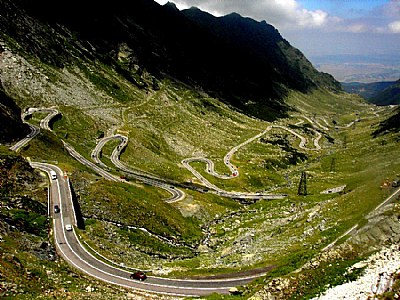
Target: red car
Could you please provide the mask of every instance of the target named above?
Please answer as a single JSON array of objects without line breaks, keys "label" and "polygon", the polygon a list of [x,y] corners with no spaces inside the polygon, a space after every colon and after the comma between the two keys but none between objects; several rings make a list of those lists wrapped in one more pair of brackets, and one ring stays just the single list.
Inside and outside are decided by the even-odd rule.
[{"label": "red car", "polygon": [[144,281],[147,277],[145,273],[140,271],[133,273],[130,275],[130,279],[136,279],[142,281]]}]

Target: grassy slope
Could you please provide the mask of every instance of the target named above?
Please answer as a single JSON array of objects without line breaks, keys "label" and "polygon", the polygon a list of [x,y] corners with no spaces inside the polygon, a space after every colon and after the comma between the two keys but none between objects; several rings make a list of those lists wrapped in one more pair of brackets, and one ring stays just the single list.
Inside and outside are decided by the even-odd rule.
[{"label": "grassy slope", "polygon": [[[186,200],[172,205],[174,209],[161,202],[164,194],[151,187],[114,185],[102,181],[74,161],[62,149],[58,138],[65,138],[88,158],[100,130],[106,132],[111,128],[129,135],[130,142],[121,159],[129,165],[161,176],[179,181],[189,181],[193,176],[179,164],[182,158],[201,155],[215,160],[217,169],[222,173],[227,171],[223,165],[222,158],[231,148],[264,130],[270,124],[244,116],[217,101],[183,86],[166,80],[160,84],[161,89],[147,93],[132,86],[104,66],[97,66],[98,73],[113,81],[99,82],[100,76],[89,76],[82,72],[71,72],[70,76],[85,76],[93,85],[78,88],[112,95],[114,87],[116,96],[98,105],[58,105],[64,117],[53,125],[56,135],[43,133],[21,153],[39,160],[55,160],[71,173],[85,212],[93,218],[88,221],[84,239],[95,241],[94,246],[112,259],[118,260],[122,250],[125,262],[136,262],[142,268],[155,268],[160,266],[179,275],[209,273],[210,268],[223,272],[256,266],[275,265],[285,267],[283,273],[297,268],[302,262],[356,223],[361,222],[366,213],[379,204],[388,193],[379,187],[383,181],[397,175],[400,162],[396,154],[397,144],[391,136],[370,137],[372,133],[387,116],[374,117],[369,107],[357,97],[344,94],[334,95],[322,90],[307,95],[296,93],[290,95],[288,102],[296,111],[292,114],[323,115],[330,123],[345,124],[361,116],[361,121],[348,129],[328,130],[321,142],[324,149],[317,152],[298,149],[298,140],[280,129],[266,135],[267,140],[289,139],[292,150],[256,141],[242,149],[232,159],[240,167],[240,178],[228,181],[207,177],[218,186],[241,191],[274,190],[290,194],[287,199],[276,201],[263,201],[243,208],[233,201],[208,194],[189,192]],[[146,226],[157,234],[175,237],[180,241],[197,242],[200,236],[198,224],[206,224],[214,219],[222,218],[224,222],[206,227],[211,234],[210,250],[194,258],[191,250],[168,246],[153,237],[136,232],[120,229],[105,220],[116,219],[116,203],[123,205],[125,214],[121,221],[130,225]],[[293,150],[308,155],[307,163],[283,167],[266,164],[272,156],[276,162],[286,159]],[[308,196],[296,196],[301,170],[309,172]],[[323,189],[347,184],[345,194],[323,195],[319,194]],[[278,122],[287,125],[295,125],[300,118],[295,117]],[[299,133],[307,134],[306,126],[298,125]],[[110,154],[112,147],[107,146],[104,151],[105,158]],[[204,165],[194,164],[195,168],[204,173]],[[23,99],[19,99],[22,107],[30,105]],[[170,260],[178,256],[188,256],[183,260]],[[144,248],[134,247],[139,240]],[[331,172],[332,158],[336,168]],[[107,122],[108,117],[116,122]],[[291,184],[284,179],[287,175]],[[48,99],[41,104],[48,105]],[[148,253],[158,254],[157,258]]]},{"label": "grassy slope", "polygon": [[[49,225],[51,221],[47,217],[47,180],[31,170],[27,161],[5,147],[0,145],[0,184],[1,188],[0,199],[0,272],[1,276],[0,289],[0,299],[7,299],[65,298],[70,297],[77,299],[106,299],[112,296],[122,298],[127,294],[113,287],[106,286],[76,272],[71,272],[71,268],[56,255],[51,234],[49,235]],[[94,293],[86,293],[85,289],[89,285],[96,286]],[[32,144],[31,151],[36,147]]]}]

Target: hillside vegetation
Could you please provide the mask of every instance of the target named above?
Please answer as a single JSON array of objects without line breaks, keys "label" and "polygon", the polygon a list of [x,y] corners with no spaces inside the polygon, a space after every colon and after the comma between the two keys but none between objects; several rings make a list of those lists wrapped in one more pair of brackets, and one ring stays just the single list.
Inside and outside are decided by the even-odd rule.
[{"label": "hillside vegetation", "polygon": [[[76,1],[56,5],[47,1],[0,0],[1,12],[0,53],[1,108],[11,127],[1,133],[1,235],[1,296],[28,299],[35,297],[69,297],[86,299],[167,298],[114,287],[90,279],[61,260],[55,252],[46,212],[47,198],[47,181],[29,167],[28,160],[48,162],[59,166],[69,177],[86,226],[76,230],[82,242],[116,264],[148,270],[150,275],[176,277],[180,278],[248,272],[257,267],[270,272],[242,290],[243,296],[210,295],[210,299],[247,299],[256,293],[266,298],[269,292],[281,299],[313,297],[329,285],[347,281],[346,268],[390,239],[395,240],[397,227],[387,222],[398,217],[398,198],[380,217],[380,223],[371,229],[369,214],[394,190],[389,183],[400,176],[398,111],[369,104],[360,97],[342,92],[329,75],[318,73],[301,53],[295,49],[270,25],[234,15],[217,18],[195,9],[180,12],[170,5],[163,7],[146,0],[124,2],[120,0],[108,6],[90,1],[91,7],[76,6]],[[162,178],[185,192],[185,199],[172,203],[164,202],[169,196],[166,191],[134,179],[113,165],[110,154],[118,144],[115,140],[107,143],[101,152],[101,159],[111,173],[126,178],[129,184],[109,182],[70,156],[61,141],[68,143],[89,160],[99,138],[119,133],[129,138],[120,160],[131,169]],[[214,161],[217,174],[230,175],[223,156],[239,145],[231,160],[240,175],[225,180],[211,175],[203,162],[195,161],[190,165],[212,184],[223,190],[259,194],[266,193],[287,195],[281,199],[242,202],[213,192],[182,164],[182,159],[204,157]],[[21,111],[30,107],[56,107],[61,114],[50,123],[52,131],[44,130],[16,154],[6,149],[26,134],[19,118]],[[354,226],[357,230],[349,242],[344,236],[338,242],[341,246],[330,251],[322,250]],[[29,122],[38,126],[46,113],[32,114]],[[277,281],[288,283],[284,290],[274,290]],[[225,29],[240,26],[244,30],[227,33]],[[307,179],[302,192],[298,191],[304,175]],[[44,249],[47,255],[36,255]]]},{"label": "hillside vegetation", "polygon": [[[97,60],[110,67],[139,88],[156,88],[156,79],[172,77],[229,104],[246,113],[270,120],[286,114],[286,108],[282,100],[290,89],[295,89],[304,92],[318,87],[323,81],[324,87],[334,90],[340,90],[340,85],[330,76],[317,72],[300,52],[292,47],[275,29],[263,22],[259,23],[234,15],[215,21],[223,32],[225,26],[247,28],[243,31],[232,30],[236,35],[216,35],[213,31],[215,27],[200,26],[169,5],[162,7],[151,0],[130,1],[118,0],[111,5],[86,0],[85,5],[75,0],[59,7],[53,5],[51,1],[43,0],[33,2],[21,0],[15,1],[2,0],[0,3],[3,13],[0,21],[5,33],[10,35],[30,54],[59,68],[69,65],[75,56],[90,60]],[[256,37],[249,45],[244,47],[249,40],[245,38],[248,33]],[[14,11],[19,11],[18,17],[14,18]],[[29,16],[25,15],[21,9],[25,9]]]},{"label": "hillside vegetation", "polygon": [[395,82],[386,82],[364,83],[342,83],[345,91],[352,93],[358,94],[367,100],[371,103],[378,105],[396,105],[400,104],[400,90],[399,86],[400,84],[400,80]]},{"label": "hillside vegetation", "polygon": [[372,97],[371,96],[370,102],[375,104],[378,105],[399,105],[400,103],[400,80],[398,80],[383,90]]}]

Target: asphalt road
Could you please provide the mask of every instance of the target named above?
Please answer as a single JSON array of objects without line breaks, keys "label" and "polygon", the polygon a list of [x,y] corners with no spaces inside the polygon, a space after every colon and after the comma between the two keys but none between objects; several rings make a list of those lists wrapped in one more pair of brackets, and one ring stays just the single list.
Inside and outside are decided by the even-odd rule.
[{"label": "asphalt road", "polygon": [[[54,237],[57,250],[68,263],[83,272],[98,279],[108,283],[144,291],[179,296],[201,296],[216,293],[228,294],[230,288],[248,283],[257,278],[265,275],[265,271],[255,271],[252,276],[238,276],[234,274],[229,275],[222,279],[211,278],[205,279],[182,279],[164,278],[149,276],[147,280],[143,282],[129,279],[131,272],[108,264],[98,259],[88,252],[78,239],[74,228],[70,231],[66,229],[66,224],[76,225],[76,219],[68,180],[64,175],[60,168],[51,164],[32,162],[31,166],[42,170],[48,174],[51,183],[49,191],[50,207],[49,213],[53,220]],[[276,125],[271,125],[263,132],[256,136],[233,148],[224,158],[225,163],[232,172],[232,178],[237,169],[229,163],[231,156],[241,147],[254,140],[273,128],[280,128],[288,131],[300,139],[300,147],[307,150],[320,150],[318,141],[322,137],[319,132],[314,140],[314,148],[306,148],[307,141],[304,137],[285,127]],[[118,177],[111,174],[89,161],[73,149],[70,145],[63,141],[65,147],[71,155],[83,164],[94,170],[107,179],[114,181],[123,181]],[[126,137],[119,136],[121,143],[114,149],[111,159],[114,164],[125,172],[136,173],[122,163],[119,158],[121,152],[128,142]],[[10,148],[15,151],[19,150],[35,136],[40,132],[39,128],[29,124],[33,131],[25,138]],[[54,109],[49,109],[49,115],[42,120],[41,127],[50,130],[48,123],[58,112]],[[376,209],[391,201],[400,194],[400,187],[380,205]],[[164,183],[152,178],[145,178],[149,184],[165,188]],[[205,159],[201,159],[206,163],[208,172],[215,173],[213,163]],[[188,164],[194,160],[189,159],[185,161],[186,167],[201,178],[202,176]],[[57,174],[57,179],[51,179],[50,170],[54,170]],[[59,205],[61,212],[55,213],[53,209],[54,204]],[[217,192],[223,195],[227,192],[215,187]],[[355,231],[356,225],[344,234]],[[32,109],[28,114],[37,111],[46,109]],[[248,196],[263,196],[258,194],[247,195]],[[330,248],[336,241],[326,247]],[[139,180],[143,180],[143,175],[136,175],[141,176]],[[94,152],[91,157],[98,155]],[[241,194],[245,198],[246,194],[237,193]]]},{"label": "asphalt road", "polygon": [[172,185],[167,183],[162,179],[152,175],[137,171],[133,170],[119,160],[122,150],[127,146],[128,142],[128,138],[119,134],[111,136],[102,138],[98,142],[91,155],[92,159],[98,164],[104,166],[108,168],[105,164],[101,162],[100,157],[101,150],[107,142],[116,139],[120,141],[119,145],[116,146],[113,151],[110,158],[112,163],[119,169],[129,174],[133,178],[146,184],[160,188],[166,190],[172,196],[165,200],[167,203],[171,203],[179,201],[185,198],[185,193]]},{"label": "asphalt road", "polygon": [[124,182],[126,181],[120,178],[121,177],[116,176],[101,168],[95,164],[84,157],[79,153],[69,144],[62,140],[64,147],[72,157],[73,157],[82,164],[93,170],[101,176],[106,179],[116,182]]},{"label": "asphalt road", "polygon": [[[53,218],[53,229],[56,246],[61,256],[72,266],[89,275],[103,281],[125,287],[150,292],[180,296],[201,296],[216,293],[228,294],[230,288],[241,285],[245,285],[258,277],[266,275],[264,271],[255,274],[250,276],[238,277],[233,274],[229,277],[222,279],[177,279],[148,276],[147,280],[142,282],[128,278],[131,272],[110,265],[98,259],[88,252],[78,239],[74,228],[71,232],[65,229],[66,224],[76,225],[76,220],[70,191],[68,185],[68,181],[59,167],[50,164],[33,162],[32,167],[42,170],[48,174],[51,184],[49,192],[51,201],[50,202],[51,208],[57,203],[61,209],[60,213],[54,213],[53,209],[50,210],[50,214]],[[51,180],[49,170],[54,170],[57,174],[57,180]]]},{"label": "asphalt road", "polygon": [[[21,117],[22,121],[28,125],[31,129],[31,133],[29,133],[26,137],[22,139],[12,146],[11,145],[10,150],[17,152],[33,139],[35,137],[39,134],[40,130],[40,128],[51,130],[49,126],[49,121],[55,116],[59,114],[59,113],[56,109],[50,108],[31,108],[21,114]],[[41,119],[40,126],[38,127],[25,121],[25,118],[35,112],[44,112],[48,112],[50,113],[42,120]]]},{"label": "asphalt road", "polygon": [[[214,163],[209,159],[202,157],[193,157],[182,160],[181,163],[204,185],[218,194],[222,196],[238,199],[282,199],[288,195],[282,194],[254,193],[247,193],[226,191],[221,189],[207,180],[203,175],[190,166],[190,163],[197,161],[203,162],[207,165],[205,171],[209,174],[221,179],[231,179],[239,176],[239,172],[236,166],[233,165],[230,161],[233,155],[241,148],[261,137],[274,128],[285,130],[300,139],[299,148],[306,150],[310,150],[317,151],[321,149],[319,142],[323,134],[314,129],[310,129],[315,132],[316,136],[313,140],[314,148],[308,148],[307,146],[308,140],[304,137],[293,130],[284,126],[276,125],[270,125],[262,132],[238,145],[232,148],[224,157],[224,163],[230,170],[231,174],[225,175],[217,173],[214,168]],[[308,121],[312,122],[312,119],[307,118]]]},{"label": "asphalt road", "polygon": [[39,134],[40,130],[40,128],[34,125],[24,122],[25,123],[29,125],[31,129],[31,133],[29,133],[26,137],[22,139],[12,146],[11,145],[10,150],[17,152],[21,149],[27,144],[35,137]]}]

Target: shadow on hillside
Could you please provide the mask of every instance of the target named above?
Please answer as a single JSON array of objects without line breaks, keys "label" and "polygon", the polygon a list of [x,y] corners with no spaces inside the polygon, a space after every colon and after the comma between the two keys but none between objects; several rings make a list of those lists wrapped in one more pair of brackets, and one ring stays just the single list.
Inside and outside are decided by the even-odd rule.
[{"label": "shadow on hillside", "polygon": [[373,137],[376,138],[377,136],[384,135],[391,132],[393,133],[400,132],[400,107],[398,110],[397,108],[397,113],[381,123],[379,128],[375,131],[373,133]]},{"label": "shadow on hillside", "polygon": [[76,216],[77,224],[76,224],[79,229],[85,230],[85,226],[83,217],[77,196],[70,181],[68,181],[70,187],[74,209]]}]

